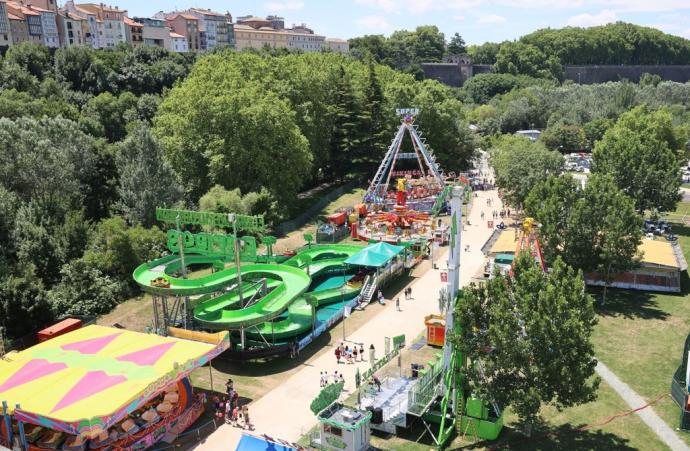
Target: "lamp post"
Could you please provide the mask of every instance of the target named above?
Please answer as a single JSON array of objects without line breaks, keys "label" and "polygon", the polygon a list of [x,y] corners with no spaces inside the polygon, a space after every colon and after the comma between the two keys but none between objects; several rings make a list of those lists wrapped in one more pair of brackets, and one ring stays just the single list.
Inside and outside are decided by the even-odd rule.
[{"label": "lamp post", "polygon": [[[241,283],[242,285],[239,249],[239,243],[237,237],[237,216],[233,213],[228,213],[228,222],[232,224],[233,230],[233,237],[234,257],[236,272],[236,282],[241,308],[245,308],[242,292]],[[243,325],[240,330],[241,338],[241,345],[243,352],[245,349],[245,331]]]},{"label": "lamp post", "polygon": [[341,302],[343,305],[343,318],[342,323],[343,337],[343,341],[346,341],[345,324],[345,320],[347,316],[347,312],[346,307],[344,304],[344,301],[345,287],[343,284],[340,288],[341,298]]}]

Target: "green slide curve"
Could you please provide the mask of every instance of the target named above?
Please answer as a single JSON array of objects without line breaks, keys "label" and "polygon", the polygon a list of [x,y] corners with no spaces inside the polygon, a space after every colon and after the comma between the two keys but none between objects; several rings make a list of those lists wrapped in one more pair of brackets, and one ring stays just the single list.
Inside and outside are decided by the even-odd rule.
[{"label": "green slide curve", "polygon": [[[194,301],[194,317],[204,327],[216,330],[229,330],[252,327],[248,334],[257,337],[261,334],[273,334],[274,338],[286,338],[308,331],[312,324],[312,313],[304,295],[312,282],[312,278],[330,270],[342,267],[344,260],[364,248],[354,245],[320,245],[303,251],[281,264],[250,264],[241,266],[243,282],[241,289],[244,300],[250,298],[257,290],[256,284],[251,282],[261,278],[265,279],[269,293],[252,305],[243,309],[239,309],[239,294],[236,285],[236,269],[232,267],[196,279],[184,279],[171,276],[181,268],[181,261],[178,255],[167,256],[139,266],[133,273],[134,279],[144,291],[155,294],[173,296],[205,295]],[[359,288],[346,286],[310,293],[317,299],[317,307],[345,299],[350,299],[359,293]],[[185,265],[212,264],[222,267],[223,263],[219,258],[192,254],[185,256]],[[169,283],[169,287],[153,287],[151,281],[164,276]],[[229,288],[228,292],[219,295],[215,294]],[[274,321],[287,312],[286,318]]]}]

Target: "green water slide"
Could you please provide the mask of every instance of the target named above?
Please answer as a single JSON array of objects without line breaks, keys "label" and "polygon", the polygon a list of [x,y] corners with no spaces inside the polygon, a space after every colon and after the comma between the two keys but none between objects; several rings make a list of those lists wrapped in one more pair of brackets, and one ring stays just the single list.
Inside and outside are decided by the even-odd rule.
[{"label": "green water slide", "polygon": [[[362,246],[346,245],[311,246],[282,264],[251,264],[241,266],[243,283],[241,287],[236,286],[236,269],[232,267],[196,279],[184,279],[172,276],[182,268],[179,256],[173,255],[141,265],[134,272],[133,277],[143,290],[155,294],[173,296],[206,295],[194,301],[194,317],[203,327],[220,330],[237,329],[257,326],[255,334],[273,332],[275,338],[293,336],[309,329],[312,323],[311,309],[303,295],[309,287],[313,277],[341,267],[345,259],[361,250]],[[344,296],[353,297],[360,290],[346,285],[342,290],[338,287],[313,293],[319,306],[338,301]],[[191,254],[185,256],[185,265],[212,264],[218,268],[224,266],[221,259]],[[239,308],[240,290],[244,301],[250,299],[260,288],[259,279],[264,280],[269,293],[246,308]],[[153,280],[165,278],[169,286],[152,286]],[[272,322],[287,312],[287,318]],[[218,293],[230,289],[217,296],[211,293]]]}]

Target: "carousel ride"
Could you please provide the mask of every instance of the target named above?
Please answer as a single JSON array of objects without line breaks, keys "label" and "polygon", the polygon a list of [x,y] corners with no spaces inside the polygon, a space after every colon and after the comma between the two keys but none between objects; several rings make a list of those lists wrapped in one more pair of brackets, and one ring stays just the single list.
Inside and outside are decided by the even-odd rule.
[{"label": "carousel ride", "polygon": [[[414,116],[406,115],[403,119],[396,135],[368,188],[363,200],[368,214],[360,219],[357,225],[357,237],[362,240],[384,241],[395,244],[406,242],[423,242],[433,239],[437,225],[433,218],[444,209],[449,186],[432,151],[425,144],[425,140],[414,121]],[[409,134],[410,140],[405,139]]]}]

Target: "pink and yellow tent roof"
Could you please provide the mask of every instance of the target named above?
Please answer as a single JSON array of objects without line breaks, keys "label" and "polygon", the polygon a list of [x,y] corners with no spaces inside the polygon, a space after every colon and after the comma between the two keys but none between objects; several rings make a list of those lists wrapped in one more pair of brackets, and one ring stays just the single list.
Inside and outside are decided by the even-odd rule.
[{"label": "pink and yellow tent roof", "polygon": [[[12,414],[19,420],[86,437],[93,437],[124,418],[167,386],[185,377],[195,368],[200,367],[229,347],[229,336],[227,332],[215,334],[196,333],[175,329],[170,330],[170,337],[165,337],[93,325],[55,338],[18,353],[10,353],[0,363],[0,401],[6,401]],[[20,403],[20,408],[13,407]]]}]

